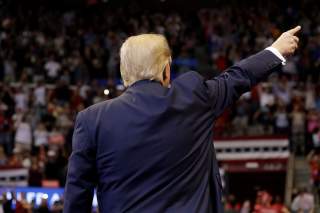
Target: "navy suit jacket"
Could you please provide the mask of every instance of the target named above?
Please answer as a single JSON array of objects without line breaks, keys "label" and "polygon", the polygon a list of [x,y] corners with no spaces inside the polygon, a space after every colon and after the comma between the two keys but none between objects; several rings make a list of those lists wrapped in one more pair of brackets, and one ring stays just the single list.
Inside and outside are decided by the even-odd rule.
[{"label": "navy suit jacket", "polygon": [[76,120],[73,138],[73,150],[69,160],[64,206],[64,213],[74,212],[79,213],[91,211],[94,188],[97,187],[97,195],[100,212],[104,213],[115,212],[160,213],[165,212],[180,213],[213,212],[218,213],[223,212],[223,207],[221,202],[222,188],[213,142],[213,125],[218,116],[243,93],[249,91],[252,86],[264,79],[271,73],[281,67],[281,60],[267,49],[242,61],[211,80],[205,80],[195,72],[189,72],[180,76],[173,81],[170,88],[165,88],[158,82],[147,80],[138,81],[131,86],[120,97],[94,105],[79,113]]}]

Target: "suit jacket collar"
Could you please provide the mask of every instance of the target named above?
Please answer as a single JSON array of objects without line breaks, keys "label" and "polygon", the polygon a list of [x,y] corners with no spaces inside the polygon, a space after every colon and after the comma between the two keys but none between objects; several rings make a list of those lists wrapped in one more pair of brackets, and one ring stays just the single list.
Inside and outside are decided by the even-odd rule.
[{"label": "suit jacket collar", "polygon": [[164,93],[169,89],[165,87],[159,82],[154,80],[144,79],[145,80],[140,80],[134,83],[127,88],[126,92],[141,92],[150,94],[155,94],[159,95]]},{"label": "suit jacket collar", "polygon": [[135,82],[131,85],[127,88],[129,88],[134,87],[145,84],[149,84],[153,83],[160,84],[162,86],[160,82],[155,80],[143,79],[144,80],[140,80]]}]

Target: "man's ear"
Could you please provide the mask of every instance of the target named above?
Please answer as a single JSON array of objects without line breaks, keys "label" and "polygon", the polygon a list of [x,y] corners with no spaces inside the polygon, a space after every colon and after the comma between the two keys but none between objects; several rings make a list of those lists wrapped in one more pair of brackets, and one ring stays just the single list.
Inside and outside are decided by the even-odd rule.
[{"label": "man's ear", "polygon": [[166,81],[167,78],[167,74],[166,67],[163,71],[162,76],[163,74],[163,81]]},{"label": "man's ear", "polygon": [[163,86],[168,87],[170,84],[170,64],[168,63],[165,68],[163,72]]}]

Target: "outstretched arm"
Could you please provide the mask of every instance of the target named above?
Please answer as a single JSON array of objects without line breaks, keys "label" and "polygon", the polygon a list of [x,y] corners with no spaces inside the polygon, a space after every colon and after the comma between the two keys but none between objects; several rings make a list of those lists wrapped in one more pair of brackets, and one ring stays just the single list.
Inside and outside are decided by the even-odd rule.
[{"label": "outstretched arm", "polygon": [[272,46],[252,56],[241,61],[237,64],[229,68],[219,76],[205,82],[210,100],[212,102],[213,112],[217,118],[224,110],[227,107],[240,97],[245,92],[249,91],[255,85],[266,78],[273,72],[280,68],[282,63],[284,63],[284,57],[292,55],[297,48],[299,39],[295,35],[300,29],[300,25],[282,34],[272,45]]},{"label": "outstretched arm", "polygon": [[91,212],[94,189],[96,182],[96,171],[95,167],[96,159],[96,154],[95,149],[88,135],[85,122],[83,119],[83,114],[84,113],[80,112],[77,117],[72,141],[72,153],[69,159],[67,179],[66,184],[64,196],[64,213],[83,212]]}]

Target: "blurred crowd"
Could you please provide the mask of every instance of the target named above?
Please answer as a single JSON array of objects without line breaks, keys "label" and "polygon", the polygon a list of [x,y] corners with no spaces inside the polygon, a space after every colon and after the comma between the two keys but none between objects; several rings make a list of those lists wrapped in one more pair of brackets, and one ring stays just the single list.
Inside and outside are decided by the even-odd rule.
[{"label": "blurred crowd", "polygon": [[[298,192],[297,192],[290,207],[285,206],[280,196],[273,197],[269,192],[265,191],[258,191],[256,197],[255,201],[246,200],[242,202],[237,202],[236,198],[232,195],[228,195],[224,203],[226,213],[287,213],[291,212],[296,213],[313,213],[315,209],[315,200],[313,195],[304,189]],[[36,199],[32,199],[30,203],[27,198],[26,193],[20,193],[18,198],[14,191],[13,192],[3,193],[0,199],[0,213],[62,213],[63,209],[63,197],[54,201],[50,206],[48,197],[44,196],[40,199],[40,203],[36,204]],[[92,208],[92,213],[98,212],[98,209]],[[8,193],[10,194],[8,199]]]},{"label": "blurred crowd", "polygon": [[51,206],[49,206],[48,201],[46,197],[41,198],[40,204],[38,205],[35,204],[36,200],[32,200],[32,202],[28,202],[25,193],[21,193],[21,197],[17,198],[14,192],[10,192],[10,198],[8,198],[7,193],[2,194],[1,200],[0,203],[0,213],[53,213],[62,213],[63,209],[63,200],[58,200],[54,202]]},{"label": "blurred crowd", "polygon": [[[81,10],[56,11],[43,7],[31,10],[17,6],[14,11],[9,11],[4,8],[0,9],[0,73],[0,167],[23,167],[29,169],[29,186],[41,186],[43,180],[57,180],[60,186],[64,185],[68,157],[71,151],[71,144],[74,120],[77,112],[95,103],[116,97],[124,91],[119,75],[119,49],[124,39],[131,35],[151,32],[164,34],[167,38],[173,53],[172,75],[176,76],[190,70],[196,70],[207,79],[216,76],[229,66],[250,55],[267,47],[283,30],[298,24],[302,26],[299,52],[293,57],[289,58],[281,73],[277,73],[270,77],[268,81],[256,87],[249,93],[244,94],[239,101],[223,114],[216,124],[215,135],[222,137],[259,135],[286,135],[290,137],[292,151],[304,155],[320,148],[320,86],[319,82],[320,64],[320,5],[308,2],[297,7],[279,7],[276,2],[269,2],[266,6],[256,5],[222,5],[212,9],[202,9],[191,15],[177,12],[144,12],[135,7],[128,9],[111,9],[105,6],[91,7]],[[313,164],[319,180],[320,160],[315,160]]]},{"label": "blurred crowd", "polygon": [[306,189],[302,189],[296,192],[293,196],[293,200],[291,206],[285,206],[280,196],[273,196],[269,192],[265,191],[258,191],[254,202],[247,200],[241,203],[237,202],[236,198],[232,195],[228,196],[225,203],[225,212],[228,213],[290,213],[288,212],[299,213],[301,212],[306,213],[313,213],[315,210],[315,199],[313,194]]}]

